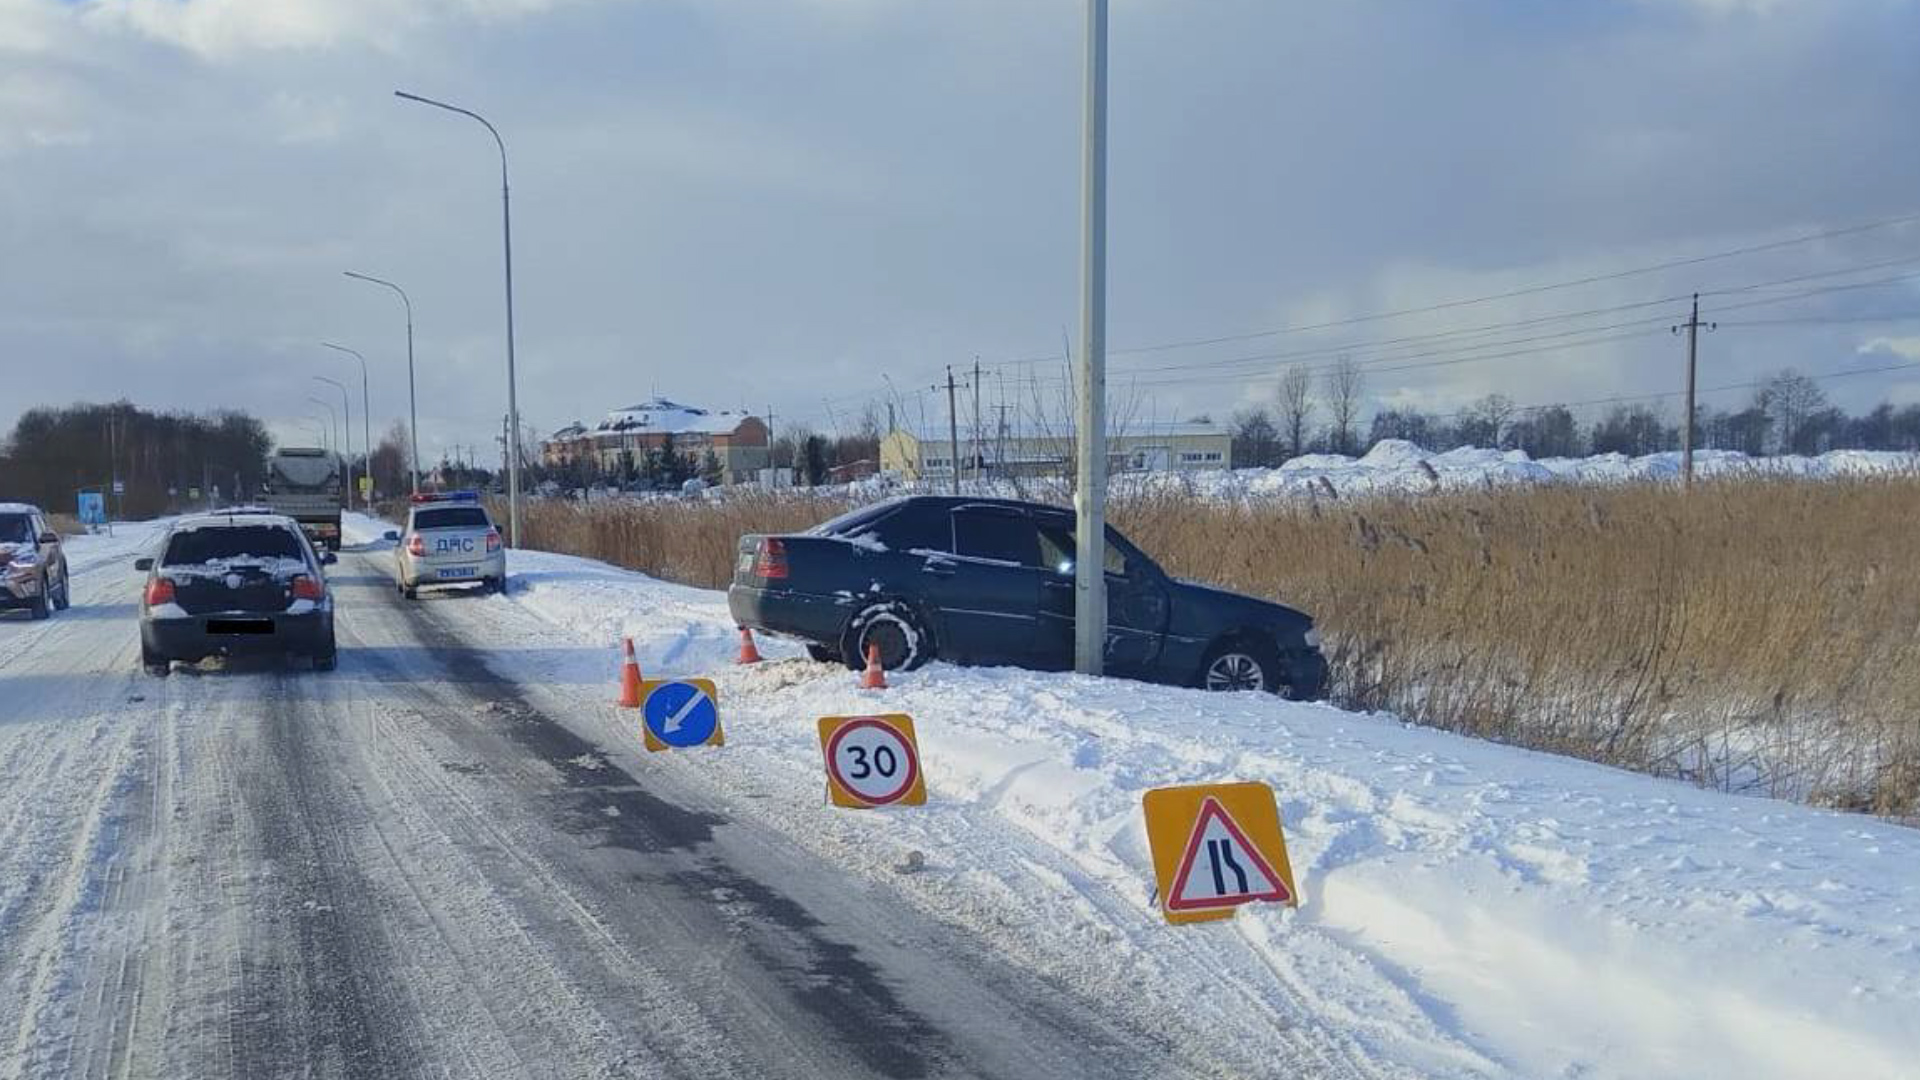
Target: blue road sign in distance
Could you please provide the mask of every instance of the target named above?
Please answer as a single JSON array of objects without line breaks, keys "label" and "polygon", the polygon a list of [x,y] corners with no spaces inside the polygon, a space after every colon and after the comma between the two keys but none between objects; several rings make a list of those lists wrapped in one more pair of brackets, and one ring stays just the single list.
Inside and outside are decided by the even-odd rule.
[{"label": "blue road sign in distance", "polygon": [[712,739],[718,724],[717,704],[703,688],[690,682],[670,681],[655,686],[643,702],[643,721],[655,738],[671,747],[681,748],[703,745]]}]

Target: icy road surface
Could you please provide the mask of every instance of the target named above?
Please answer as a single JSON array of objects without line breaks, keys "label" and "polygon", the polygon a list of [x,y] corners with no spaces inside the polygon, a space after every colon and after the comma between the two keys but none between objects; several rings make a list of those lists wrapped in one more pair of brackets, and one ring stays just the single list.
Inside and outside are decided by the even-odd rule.
[{"label": "icy road surface", "polygon": [[[562,556],[515,551],[510,595],[398,601],[386,579],[387,552],[349,553],[332,577],[341,597],[342,670],[330,676],[242,667],[156,681],[136,675],[130,537],[76,541],[76,609],[51,623],[0,622],[0,1076],[992,1076],[1912,1078],[1920,1053],[1920,832],[1872,820],[1711,792],[1315,706],[1056,675],[930,665],[877,696],[786,642],[762,641],[769,663],[738,669],[723,597]],[[1303,906],[1249,908],[1223,924],[1169,929],[1154,910],[1138,801],[1154,785],[1260,779],[1278,791]],[[914,715],[926,764],[929,806],[864,814],[825,807],[814,718],[882,708]],[[611,709],[620,635],[633,635],[648,675],[711,675],[719,683],[727,747],[655,756],[639,750],[633,714]],[[349,518],[363,542],[382,527]]]},{"label": "icy road surface", "polygon": [[[727,802],[624,752],[610,756],[491,669],[457,630],[481,608],[460,597],[407,606],[392,593],[385,560],[349,553],[335,569],[342,665],[331,677],[246,664],[154,680],[138,672],[130,527],[117,539],[76,543],[76,607],[48,623],[0,623],[0,1077],[722,1077],[1105,1076],[1227,1074],[1212,1058],[1019,968],[856,875],[833,870],[767,828],[737,824]],[[1295,1052],[1279,1031],[1265,1049],[1284,1059]]]}]

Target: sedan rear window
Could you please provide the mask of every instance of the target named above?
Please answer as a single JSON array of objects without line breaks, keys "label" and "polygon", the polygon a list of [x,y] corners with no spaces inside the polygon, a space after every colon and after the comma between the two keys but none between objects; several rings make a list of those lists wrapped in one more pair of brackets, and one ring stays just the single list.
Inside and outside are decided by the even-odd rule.
[{"label": "sedan rear window", "polygon": [[169,542],[163,564],[167,566],[186,566],[247,557],[269,559],[278,558],[299,560],[304,558],[300,539],[289,529],[263,525],[207,528],[175,533]]},{"label": "sedan rear window", "polygon": [[413,517],[414,529],[465,528],[486,528],[491,524],[484,509],[473,506],[464,506],[415,510]]}]

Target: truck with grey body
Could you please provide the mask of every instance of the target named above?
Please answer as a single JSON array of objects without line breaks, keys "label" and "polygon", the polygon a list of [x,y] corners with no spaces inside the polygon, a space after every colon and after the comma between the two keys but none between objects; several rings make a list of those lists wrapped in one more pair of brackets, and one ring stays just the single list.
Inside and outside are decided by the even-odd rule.
[{"label": "truck with grey body", "polygon": [[282,448],[270,458],[267,485],[261,501],[275,512],[293,518],[315,544],[337,552],[341,543],[341,516],[344,494],[342,475],[335,457],[327,450],[316,448]]}]

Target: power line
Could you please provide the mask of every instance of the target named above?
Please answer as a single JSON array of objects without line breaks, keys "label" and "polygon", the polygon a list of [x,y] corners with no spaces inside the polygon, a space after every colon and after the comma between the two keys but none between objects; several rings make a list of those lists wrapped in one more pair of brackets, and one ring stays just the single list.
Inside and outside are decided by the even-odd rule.
[{"label": "power line", "polygon": [[[1917,213],[1707,254],[1635,267],[1629,269],[1536,285],[1501,292],[1426,305],[1371,313],[1318,323],[1297,325],[1233,334],[1112,349],[1109,354],[1132,354],[1190,348],[1349,326],[1421,314],[1427,314],[1689,267],[1909,224],[1920,220]],[[1016,364],[1047,361],[1058,357],[1050,356],[1007,361]]]}]

